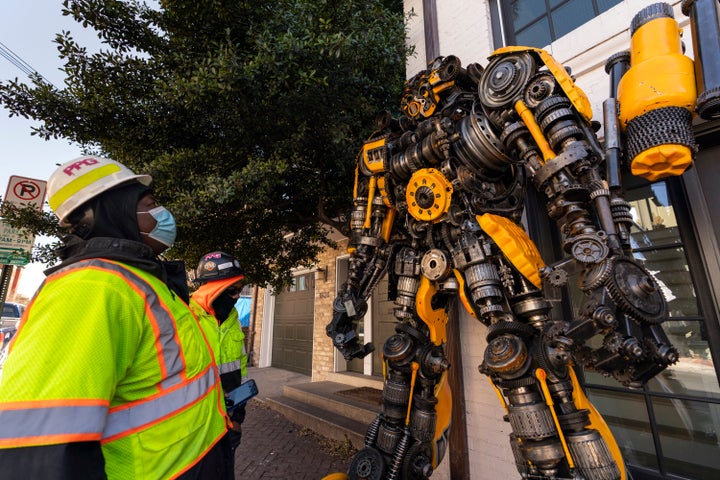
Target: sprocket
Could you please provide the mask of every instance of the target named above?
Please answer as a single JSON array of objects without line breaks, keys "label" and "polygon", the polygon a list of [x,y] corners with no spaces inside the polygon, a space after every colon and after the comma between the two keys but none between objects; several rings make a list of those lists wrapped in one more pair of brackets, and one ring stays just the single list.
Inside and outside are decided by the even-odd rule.
[{"label": "sprocket", "polygon": [[588,264],[579,276],[578,285],[581,290],[585,292],[591,291],[603,285],[609,278],[613,270],[613,256],[604,261],[596,264]]},{"label": "sprocket", "polygon": [[643,267],[630,258],[616,258],[614,262],[612,272],[606,282],[606,286],[612,298],[620,308],[640,322],[652,325],[659,324],[666,318],[667,306],[665,299],[654,277]]}]

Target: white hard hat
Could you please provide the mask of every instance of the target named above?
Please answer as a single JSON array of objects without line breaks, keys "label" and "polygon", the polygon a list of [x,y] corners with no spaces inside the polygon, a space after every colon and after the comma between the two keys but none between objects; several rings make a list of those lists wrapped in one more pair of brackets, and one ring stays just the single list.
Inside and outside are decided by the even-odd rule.
[{"label": "white hard hat", "polygon": [[65,163],[59,167],[49,178],[47,188],[49,205],[58,217],[62,226],[69,226],[68,217],[74,210],[89,200],[110,189],[121,184],[135,180],[146,186],[151,183],[152,177],[148,175],[137,175],[127,167],[118,162],[111,159],[93,156],[83,156]]}]

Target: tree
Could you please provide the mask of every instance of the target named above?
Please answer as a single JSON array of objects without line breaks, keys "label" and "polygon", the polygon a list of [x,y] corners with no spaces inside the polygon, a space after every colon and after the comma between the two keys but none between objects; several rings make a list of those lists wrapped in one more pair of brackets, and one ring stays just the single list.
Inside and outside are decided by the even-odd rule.
[{"label": "tree", "polygon": [[0,102],[13,114],[41,121],[34,133],[46,138],[66,138],[81,145],[89,153],[105,155],[153,177],[156,197],[175,214],[180,238],[169,254],[192,265],[206,251],[225,250],[240,258],[251,282],[260,285],[286,283],[292,267],[312,264],[323,247],[332,243],[326,237],[329,225],[341,227],[337,219],[349,209],[357,149],[371,132],[376,111],[397,104],[408,54],[401,0],[163,0],[153,8],[138,0],[64,0],[63,11],[85,27],[94,28],[104,43],[100,52],[90,53],[66,31],[55,37],[66,75],[64,88],[57,88],[36,74],[29,85],[15,81],[0,84]]}]

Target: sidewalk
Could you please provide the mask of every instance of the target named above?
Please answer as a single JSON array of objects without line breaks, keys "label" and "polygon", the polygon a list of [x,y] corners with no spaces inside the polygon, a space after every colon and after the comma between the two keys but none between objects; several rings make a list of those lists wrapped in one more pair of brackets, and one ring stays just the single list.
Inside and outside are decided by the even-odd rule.
[{"label": "sidewalk", "polygon": [[346,471],[351,459],[347,446],[341,443],[330,441],[294,424],[278,413],[263,405],[263,399],[281,395],[283,386],[298,383],[310,383],[310,377],[304,375],[270,367],[263,368],[251,367],[247,369],[249,378],[254,378],[258,386],[259,394],[247,404],[245,420],[242,425],[242,441],[236,452],[235,463],[235,480],[279,479],[308,480],[319,480],[326,475],[335,472]]}]

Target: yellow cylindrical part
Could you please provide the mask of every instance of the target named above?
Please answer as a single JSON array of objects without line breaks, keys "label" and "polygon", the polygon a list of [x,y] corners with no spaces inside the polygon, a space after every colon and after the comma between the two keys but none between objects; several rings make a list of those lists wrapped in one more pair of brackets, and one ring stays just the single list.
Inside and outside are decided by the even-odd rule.
[{"label": "yellow cylindrical part", "polygon": [[412,408],[412,404],[413,396],[414,389],[417,377],[417,373],[419,369],[420,365],[416,362],[411,362],[411,376],[410,395],[407,410],[405,422],[405,426],[409,426]]},{"label": "yellow cylindrical part", "polygon": [[682,53],[681,31],[674,17],[672,7],[666,3],[657,3],[644,8],[633,18],[630,57],[630,67],[620,80],[617,89],[620,124],[626,135],[627,148],[633,174],[654,181],[665,177],[681,175],[691,164],[696,146],[691,123],[697,95],[693,61]]},{"label": "yellow cylindrical part", "polygon": [[672,106],[694,109],[696,97],[696,91],[693,60],[682,54],[682,49],[678,24],[672,17],[654,19],[643,25],[633,34],[631,41],[631,66],[619,82],[618,93],[620,108],[619,116],[623,127],[634,118],[656,108]]},{"label": "yellow cylindrical part", "polygon": [[521,118],[531,134],[531,135],[540,149],[543,157],[544,163],[554,158],[555,154],[548,142],[545,138],[531,111],[527,107],[522,100],[518,100],[514,106],[516,111]]},{"label": "yellow cylindrical part", "polygon": [[397,211],[393,208],[388,208],[387,213],[382,225],[381,234],[382,238],[387,242],[389,242]]},{"label": "yellow cylindrical part", "polygon": [[638,154],[633,160],[631,164],[631,171],[633,175],[645,178],[650,181],[655,181],[668,176],[680,176],[692,163],[693,152],[686,146],[677,144],[665,144],[650,148]]},{"label": "yellow cylindrical part", "polygon": [[376,177],[372,176],[369,181],[368,194],[368,200],[365,219],[364,223],[363,228],[366,229],[370,228],[371,224],[371,218],[373,202],[376,186],[376,181],[377,183]]}]

